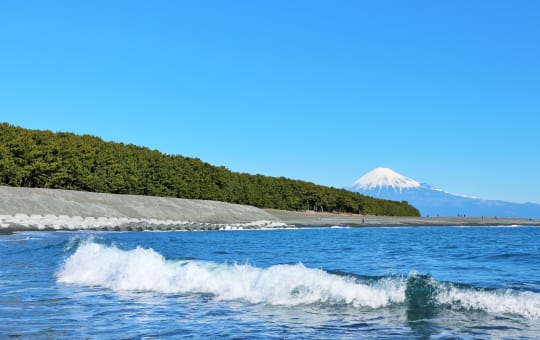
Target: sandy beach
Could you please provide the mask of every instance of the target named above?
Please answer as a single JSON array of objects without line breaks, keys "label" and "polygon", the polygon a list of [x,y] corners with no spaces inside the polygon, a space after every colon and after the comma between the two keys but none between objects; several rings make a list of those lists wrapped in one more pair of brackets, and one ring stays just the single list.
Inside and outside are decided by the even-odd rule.
[{"label": "sandy beach", "polygon": [[256,208],[256,207],[212,201],[129,195],[94,193],[53,189],[19,188],[0,186],[0,233],[4,234],[16,231],[41,230],[107,230],[130,231],[153,230],[219,230],[263,228],[325,226],[347,226],[356,227],[379,226],[477,226],[516,225],[540,225],[540,220],[487,217],[483,218],[447,217],[402,217],[286,211]]},{"label": "sandy beach", "polygon": [[297,226],[349,226],[353,227],[372,226],[488,226],[511,225],[531,225],[540,226],[540,220],[524,219],[515,218],[481,217],[407,217],[342,214],[311,212],[300,212],[273,210],[266,210],[271,214],[278,218],[285,223]]}]

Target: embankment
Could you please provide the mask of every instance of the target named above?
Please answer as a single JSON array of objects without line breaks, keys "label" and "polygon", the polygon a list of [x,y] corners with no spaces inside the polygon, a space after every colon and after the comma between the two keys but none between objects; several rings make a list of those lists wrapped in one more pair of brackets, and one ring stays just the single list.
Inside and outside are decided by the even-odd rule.
[{"label": "embankment", "polygon": [[279,218],[261,209],[249,206],[212,201],[130,195],[106,194],[54,189],[22,188],[0,186],[0,230],[8,231],[17,230],[53,230],[76,229],[136,230],[157,229],[218,229],[226,227],[248,227],[281,226]]}]

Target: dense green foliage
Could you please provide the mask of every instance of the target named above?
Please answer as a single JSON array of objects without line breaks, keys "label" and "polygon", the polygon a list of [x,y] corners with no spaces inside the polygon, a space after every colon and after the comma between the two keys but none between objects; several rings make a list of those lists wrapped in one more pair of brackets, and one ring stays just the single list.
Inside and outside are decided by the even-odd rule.
[{"label": "dense green foliage", "polygon": [[418,210],[406,203],[375,199],[341,189],[326,187],[303,181],[232,172],[223,167],[216,167],[197,159],[174,155],[167,155],[147,148],[113,142],[105,142],[97,137],[86,135],[81,136],[70,133],[30,130],[2,123],[0,127],[0,184],[22,187],[59,188],[96,192],[178,197],[184,198],[214,200],[251,205],[259,207],[289,210],[307,210],[349,212],[382,215],[419,216]]}]

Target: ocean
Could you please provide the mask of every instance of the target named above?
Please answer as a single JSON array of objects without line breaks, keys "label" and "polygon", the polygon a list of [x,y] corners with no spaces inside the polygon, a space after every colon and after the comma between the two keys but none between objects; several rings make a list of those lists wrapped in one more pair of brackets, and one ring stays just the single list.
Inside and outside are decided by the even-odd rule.
[{"label": "ocean", "polygon": [[538,338],[540,334],[540,227],[383,227],[345,228],[329,227],[271,230],[177,232],[24,232],[0,236],[0,338],[72,339],[218,338],[310,338],[445,339]]}]

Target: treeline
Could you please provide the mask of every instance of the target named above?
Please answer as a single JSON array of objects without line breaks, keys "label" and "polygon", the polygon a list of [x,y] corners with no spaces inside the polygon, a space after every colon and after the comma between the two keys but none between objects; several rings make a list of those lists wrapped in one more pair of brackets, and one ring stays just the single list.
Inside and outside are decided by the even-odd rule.
[{"label": "treeline", "polygon": [[0,123],[0,183],[11,186],[68,189],[94,192],[159,196],[212,200],[251,205],[256,207],[289,210],[308,210],[403,216],[419,216],[418,210],[405,202],[400,202],[376,199],[341,189],[326,187],[303,181],[232,172],[224,167],[213,166],[198,159],[166,154],[143,147],[113,142],[106,142],[95,136],[24,129],[5,123]]}]

